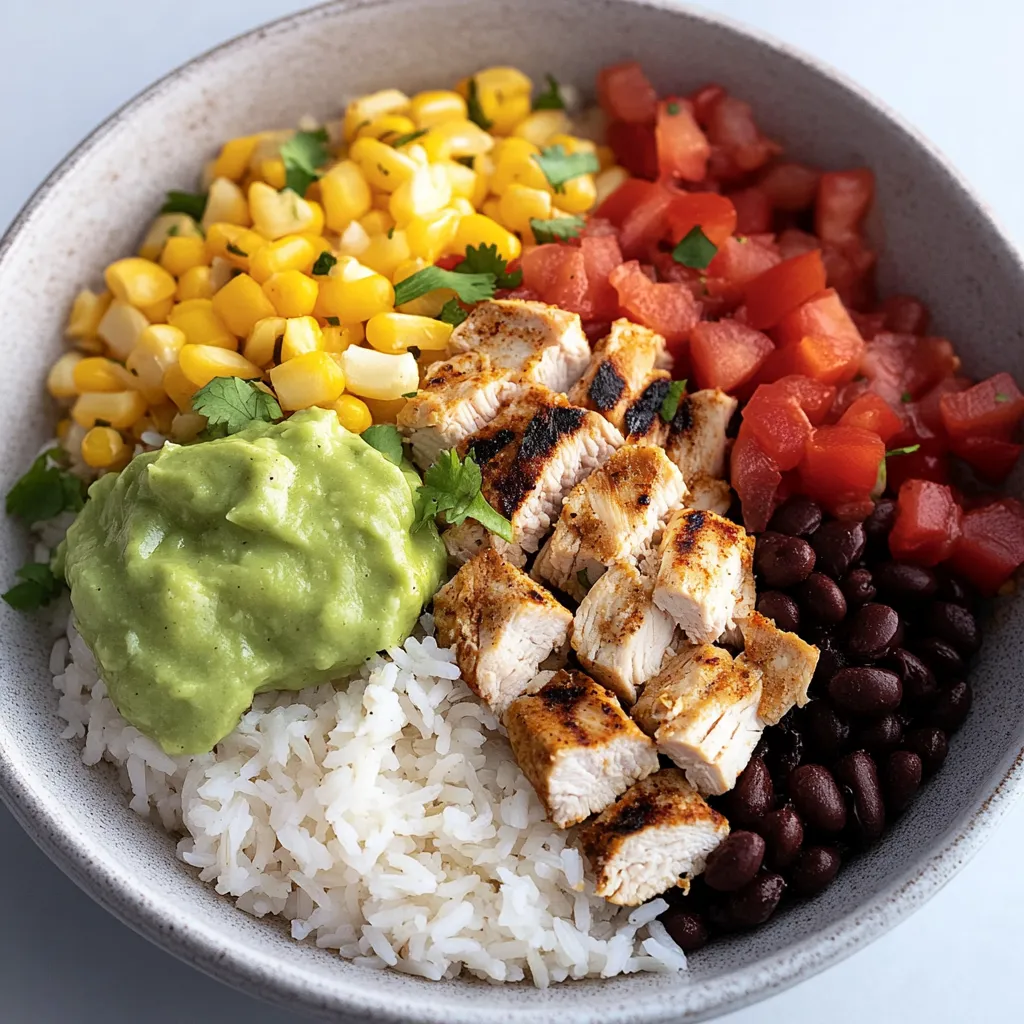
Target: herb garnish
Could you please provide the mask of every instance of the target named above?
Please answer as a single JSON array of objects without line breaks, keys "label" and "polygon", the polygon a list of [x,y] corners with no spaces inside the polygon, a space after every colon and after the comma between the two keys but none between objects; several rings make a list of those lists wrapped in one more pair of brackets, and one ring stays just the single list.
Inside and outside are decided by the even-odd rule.
[{"label": "herb garnish", "polygon": [[303,198],[311,183],[319,179],[319,168],[327,162],[329,155],[327,144],[328,136],[326,129],[321,128],[311,132],[300,131],[280,146],[280,155],[285,167],[286,175],[285,189],[290,189]]},{"label": "herb garnish", "polygon": [[200,221],[205,211],[208,195],[172,190],[167,193],[167,197],[160,212],[164,214],[177,213],[182,213],[192,217],[196,222]]},{"label": "herb garnish", "polygon": [[559,85],[554,76],[549,73],[544,76],[548,84],[547,90],[539,94],[533,102],[532,109],[536,111],[546,109],[565,110],[565,103],[560,92]]},{"label": "herb garnish", "polygon": [[409,144],[414,141],[427,134],[428,129],[421,129],[410,133],[400,135],[390,142],[391,147],[396,149]]},{"label": "herb garnish", "polygon": [[325,249],[317,258],[312,267],[312,274],[315,276],[327,276],[338,261],[336,257]]},{"label": "herb garnish", "polygon": [[530,226],[538,243],[543,244],[578,237],[586,221],[580,216],[556,217],[548,220],[536,218],[530,218]]},{"label": "herb garnish", "polygon": [[414,529],[420,528],[441,513],[449,525],[459,525],[468,518],[474,519],[489,530],[509,542],[513,541],[512,524],[491,506],[481,492],[482,476],[471,450],[461,462],[455,448],[441,453],[424,475],[424,482],[418,489],[419,506]]},{"label": "herb garnish", "polygon": [[919,450],[921,446],[919,443],[912,445],[885,451],[885,457],[887,457],[911,454]]},{"label": "herb garnish", "polygon": [[39,455],[28,470],[13,486],[6,496],[6,511],[30,524],[47,520],[67,511],[76,512],[83,508],[86,488],[83,480],[63,468],[66,463],[67,455],[60,448],[50,448]]},{"label": "herb garnish", "polygon": [[539,166],[556,193],[564,193],[566,182],[587,173],[597,173],[601,168],[596,154],[588,152],[567,153],[561,144],[543,148],[539,154],[534,154],[532,158]]},{"label": "herb garnish", "polygon": [[16,575],[21,581],[2,595],[3,600],[14,609],[21,611],[34,611],[54,600],[62,590],[63,582],[54,575],[49,565],[45,563],[30,562],[16,570]]},{"label": "herb garnish", "polygon": [[705,269],[709,264],[717,252],[717,248],[707,237],[699,225],[695,225],[680,241],[672,251],[672,256],[675,262],[694,269]]},{"label": "herb garnish", "polygon": [[224,434],[235,434],[255,422],[273,422],[282,418],[282,411],[276,399],[253,382],[234,377],[216,377],[194,394],[191,403],[195,412],[207,417],[209,428],[220,428]]},{"label": "herb garnish", "polygon": [[438,320],[453,326],[458,326],[466,320],[469,314],[455,298],[451,298],[445,303],[437,317]]},{"label": "herb garnish", "polygon": [[478,86],[475,78],[470,78],[467,87],[467,117],[485,131],[491,128],[493,123],[485,114],[480,102]]},{"label": "herb garnish", "polygon": [[658,412],[665,423],[671,423],[675,417],[680,403],[686,391],[687,380],[672,380]]},{"label": "herb garnish", "polygon": [[368,444],[377,450],[389,461],[396,465],[401,465],[404,456],[401,435],[393,424],[375,424],[364,430],[360,436]]}]

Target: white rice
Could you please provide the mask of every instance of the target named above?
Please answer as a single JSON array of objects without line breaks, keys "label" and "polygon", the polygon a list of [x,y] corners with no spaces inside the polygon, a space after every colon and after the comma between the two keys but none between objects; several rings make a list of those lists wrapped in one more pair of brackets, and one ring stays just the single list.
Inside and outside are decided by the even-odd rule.
[{"label": "white rice", "polygon": [[570,834],[551,826],[489,710],[463,684],[450,652],[435,645],[430,616],[423,616],[423,636],[370,662],[344,691],[331,686],[259,697],[233,733],[208,755],[172,758],[118,715],[97,675],[95,661],[71,622],[52,650],[51,663],[66,738],[82,740],[85,764],[106,760],[116,764],[132,809],[180,836],[177,855],[240,909],[257,917],[275,913],[291,921],[291,934],[359,963],[441,980],[464,972],[492,982],[531,981],[540,988],[570,978],[685,969],[685,956],[655,917],[667,906],[659,899],[631,911],[614,907],[592,893]]}]

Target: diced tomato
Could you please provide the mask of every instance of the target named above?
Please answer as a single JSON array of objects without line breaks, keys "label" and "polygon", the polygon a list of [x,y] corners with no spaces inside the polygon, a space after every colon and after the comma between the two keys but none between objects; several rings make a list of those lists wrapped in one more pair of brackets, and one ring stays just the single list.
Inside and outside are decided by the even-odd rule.
[{"label": "diced tomato", "polygon": [[434,265],[445,270],[452,270],[462,262],[465,258],[465,253],[456,253],[440,257],[436,260]]},{"label": "diced tomato", "polygon": [[617,239],[614,235],[583,236],[580,240],[580,247],[583,257],[588,290],[588,298],[590,313],[594,318],[612,320],[618,315],[618,295],[608,280],[608,276],[623,260]]},{"label": "diced tomato", "polygon": [[587,224],[594,220],[607,221],[617,228],[621,227],[626,218],[634,208],[648,199],[659,188],[655,183],[635,178],[629,178],[603,200],[594,211]]},{"label": "diced tomato", "polygon": [[845,243],[823,242],[821,248],[829,286],[835,288],[844,303],[851,309],[864,309],[874,305],[875,295],[874,269],[877,255],[857,238]]},{"label": "diced tomato", "polygon": [[708,115],[707,134],[712,145],[718,149],[715,171],[717,177],[732,178],[748,173],[765,165],[780,149],[777,144],[763,136],[754,122],[751,108],[747,103],[728,95],[723,95],[712,106]]},{"label": "diced tomato", "polygon": [[774,333],[776,339],[781,345],[795,344],[807,336],[851,339],[861,341],[860,333],[834,289],[826,289],[803,303],[780,319]]},{"label": "diced tomato", "polygon": [[569,240],[570,244],[585,238],[594,238],[612,236],[617,239],[618,235],[617,225],[612,223],[611,220],[591,215],[587,219],[576,239]]},{"label": "diced tomato", "polygon": [[666,218],[666,212],[674,197],[672,191],[658,184],[652,184],[647,191],[624,217],[621,223],[619,240],[622,252],[626,259],[636,259],[644,256],[663,239],[668,235],[669,227]]},{"label": "diced tomato", "polygon": [[659,170],[657,148],[654,129],[651,125],[631,123],[623,121],[610,121],[606,128],[606,141],[616,157],[617,162],[637,178],[653,181],[658,178]]},{"label": "diced tomato", "polygon": [[886,460],[886,489],[893,494],[898,494],[901,487],[907,480],[916,479],[927,480],[942,484],[949,483],[949,458],[944,454],[935,453],[924,447],[916,451],[904,454],[889,456]]},{"label": "diced tomato", "polygon": [[609,321],[593,320],[588,320],[583,323],[583,329],[588,341],[592,346],[609,334],[611,325]]},{"label": "diced tomato", "polygon": [[514,289],[497,289],[495,293],[496,298],[517,300],[524,301],[540,301],[541,295],[529,287],[521,286]]},{"label": "diced tomato", "polygon": [[930,566],[935,566],[949,557],[960,535],[962,514],[949,487],[928,480],[910,479],[899,488],[895,523],[889,537],[890,552],[895,559]]},{"label": "diced tomato", "polygon": [[821,291],[825,289],[825,272],[820,252],[813,251],[782,261],[746,284],[745,295],[748,323],[759,329],[770,328],[779,323],[784,316]]},{"label": "diced tomato", "polygon": [[782,475],[777,466],[759,446],[746,427],[742,424],[731,454],[730,469],[730,482],[740,499],[745,528],[752,533],[762,532],[766,528],[776,503],[778,490],[782,480]]},{"label": "diced tomato", "polygon": [[792,228],[788,228],[779,234],[777,242],[780,254],[785,259],[821,248],[821,243],[814,235]]},{"label": "diced tomato", "polygon": [[818,337],[805,337],[800,342],[776,349],[765,363],[760,373],[760,379],[767,382],[792,374],[805,375],[826,384],[840,384],[850,381],[856,375],[863,346],[859,339]]},{"label": "diced tomato", "polygon": [[961,535],[955,546],[949,563],[953,570],[967,579],[986,595],[994,595],[1024,561],[1024,506],[1012,499],[1002,499],[987,506],[969,511],[964,515],[961,526]]},{"label": "diced tomato", "polygon": [[866,340],[872,340],[877,334],[887,330],[886,325],[886,316],[884,312],[878,311],[866,313],[855,310],[849,310],[850,317],[857,327],[862,337]]},{"label": "diced tomato", "polygon": [[759,182],[760,189],[765,193],[773,207],[780,210],[794,212],[805,210],[813,204],[817,194],[820,172],[802,164],[789,162],[776,164],[765,171]]},{"label": "diced tomato", "polygon": [[539,246],[524,254],[522,259],[523,285],[537,292],[546,302],[580,314],[585,320],[592,317],[588,294],[588,286],[584,254],[580,248],[553,243]]},{"label": "diced tomato", "polygon": [[689,98],[693,106],[694,113],[701,127],[707,128],[712,110],[721,98],[727,94],[722,86],[711,83],[693,92]]},{"label": "diced tomato", "polygon": [[927,330],[930,320],[930,313],[920,300],[912,296],[904,295],[895,295],[887,298],[882,303],[881,312],[884,316],[884,328],[890,332],[923,335]]},{"label": "diced tomato", "polygon": [[671,283],[654,283],[643,271],[637,261],[633,260],[616,267],[610,274],[609,281],[617,292],[620,305],[633,320],[663,335],[673,351],[684,351],[689,333],[699,320],[701,308],[686,285]]},{"label": "diced tomato", "polygon": [[758,234],[770,231],[772,226],[772,205],[766,193],[760,188],[755,186],[733,192],[728,195],[736,210],[737,220],[736,231],[742,235]]},{"label": "diced tomato", "polygon": [[677,243],[696,226],[700,227],[709,240],[717,247],[721,247],[736,229],[737,211],[730,199],[716,193],[698,192],[681,192],[672,196],[665,213],[670,226],[669,238],[673,245]]},{"label": "diced tomato", "polygon": [[699,388],[717,388],[731,393],[751,379],[774,348],[773,343],[764,333],[727,319],[716,322],[701,321],[690,333],[690,352],[694,375]]},{"label": "diced tomato", "polygon": [[816,426],[823,422],[834,402],[836,389],[806,376],[792,375],[781,378],[770,385],[763,385],[768,390],[793,397],[799,404],[812,424]]},{"label": "diced tomato", "polygon": [[856,170],[823,173],[819,181],[815,217],[815,232],[824,242],[843,243],[859,238],[861,225],[874,197],[874,175],[869,169],[861,168]]},{"label": "diced tomato", "polygon": [[599,103],[609,119],[641,124],[651,124],[655,121],[657,105],[657,93],[638,62],[630,61],[603,68],[597,76],[597,88]]},{"label": "diced tomato", "polygon": [[1022,446],[1009,440],[987,437],[966,437],[953,440],[951,450],[970,465],[979,478],[993,484],[1001,484],[1014,468],[1021,454]]},{"label": "diced tomato", "polygon": [[695,119],[688,101],[677,97],[670,97],[658,102],[655,135],[660,176],[669,181],[680,179],[691,182],[698,182],[705,179],[710,148],[707,138]]},{"label": "diced tomato", "polygon": [[758,445],[781,471],[794,469],[801,461],[813,429],[812,425],[795,396],[770,385],[761,385],[755,391],[743,410],[743,422]]},{"label": "diced tomato", "polygon": [[1024,397],[1010,374],[1004,372],[995,375],[965,390],[943,395],[940,400],[940,411],[944,425],[952,439],[962,439],[968,437],[987,437],[1007,440],[1024,413]]},{"label": "diced tomato", "polygon": [[885,444],[903,429],[903,421],[880,396],[872,393],[866,393],[852,402],[839,419],[839,425],[861,427],[876,433]]},{"label": "diced tomato", "polygon": [[807,445],[803,461],[800,468],[800,477],[804,492],[837,516],[852,517],[870,509],[872,492],[875,487],[886,449],[878,435],[862,428],[836,425],[815,428]]},{"label": "diced tomato", "polygon": [[950,342],[946,339],[884,332],[877,335],[866,345],[860,371],[872,382],[873,388],[894,406],[906,395],[913,399],[920,397],[943,379],[954,374],[959,367],[959,361]]},{"label": "diced tomato", "polygon": [[775,246],[752,237],[741,240],[735,237],[731,237],[722,244],[706,270],[707,281],[706,285],[710,294],[734,306],[742,302],[746,284],[781,261]]},{"label": "diced tomato", "polygon": [[950,376],[944,378],[918,399],[917,403],[909,403],[916,406],[916,416],[936,436],[948,442],[948,435],[941,414],[941,400],[944,395],[964,391],[975,383],[969,378],[961,376]]}]

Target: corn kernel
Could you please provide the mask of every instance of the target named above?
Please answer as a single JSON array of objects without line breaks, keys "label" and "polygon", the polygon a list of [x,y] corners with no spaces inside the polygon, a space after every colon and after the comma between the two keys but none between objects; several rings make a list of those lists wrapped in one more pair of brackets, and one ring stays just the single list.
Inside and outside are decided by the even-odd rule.
[{"label": "corn kernel", "polygon": [[392,192],[412,176],[419,164],[409,156],[375,139],[363,138],[354,142],[349,151],[349,158],[357,164],[368,183],[375,188],[388,192]]},{"label": "corn kernel", "polygon": [[517,125],[512,133],[514,137],[523,138],[539,147],[546,147],[554,135],[566,135],[571,131],[572,125],[570,120],[563,110],[539,110],[530,114]]},{"label": "corn kernel", "polygon": [[179,303],[193,299],[210,299],[214,293],[212,282],[212,268],[207,266],[192,267],[184,273],[179,280],[174,299]]},{"label": "corn kernel", "polygon": [[250,275],[242,273],[233,278],[215,294],[212,300],[212,309],[236,337],[246,337],[256,322],[262,318],[275,315],[276,311],[274,305],[264,293],[260,285]]},{"label": "corn kernel", "polygon": [[215,346],[195,345],[187,344],[179,352],[179,363],[185,379],[198,388],[203,387],[216,377],[237,377],[245,379],[255,379],[262,376],[262,369],[249,361],[240,353]]},{"label": "corn kernel", "polygon": [[371,209],[371,198],[370,187],[358,165],[352,160],[343,160],[329,169],[320,180],[322,202],[325,214],[326,225],[330,230],[338,232],[344,230],[348,223],[366,214]]},{"label": "corn kernel", "polygon": [[67,437],[70,430],[74,424],[70,417],[63,417],[58,422],[55,429],[55,435],[58,440],[63,443]]},{"label": "corn kernel", "polygon": [[499,202],[499,218],[501,223],[510,230],[521,233],[529,232],[531,219],[547,219],[551,218],[552,200],[551,193],[545,190],[535,189],[514,182],[506,189]]},{"label": "corn kernel", "polygon": [[603,170],[594,177],[595,191],[595,205],[598,205],[621,186],[630,176],[628,171],[618,166],[612,166]]},{"label": "corn kernel", "polygon": [[[404,303],[400,308],[400,312],[429,317],[436,317],[448,299],[454,297],[455,293],[450,289],[437,289]],[[401,281],[430,265],[433,261],[429,261],[419,258],[414,258],[404,262],[397,267],[392,277],[392,281],[396,285]]]},{"label": "corn kernel", "polygon": [[518,95],[506,98],[500,104],[493,115],[490,130],[495,136],[506,136],[512,133],[519,124],[530,115],[532,108],[531,98],[526,95]]},{"label": "corn kernel", "polygon": [[372,210],[359,219],[359,223],[370,237],[375,234],[383,234],[395,227],[395,223],[389,212],[385,210]]},{"label": "corn kernel", "polygon": [[333,254],[333,246],[331,242],[320,234],[316,234],[305,232],[299,236],[310,242],[313,247],[313,263],[325,251]]},{"label": "corn kernel", "polygon": [[[452,161],[443,161],[434,166],[443,171],[448,180],[451,191],[452,197],[461,197],[471,201],[478,192],[478,175],[474,169],[458,162]],[[484,159],[486,155],[475,157],[474,160]]]},{"label": "corn kernel", "polygon": [[321,351],[312,351],[300,355],[270,370],[271,381],[282,409],[291,411],[334,402],[339,398],[345,387],[345,376],[338,362],[331,354]]},{"label": "corn kernel", "polygon": [[317,226],[317,214],[312,204],[288,189],[280,193],[264,182],[254,181],[248,188],[249,205],[256,230],[267,239],[274,240],[285,235],[301,233],[308,230],[318,233],[322,230],[322,214]]},{"label": "corn kernel", "polygon": [[413,133],[416,129],[415,123],[407,116],[396,114],[385,114],[359,127],[356,133],[356,139],[365,137],[387,141],[390,145],[389,136],[397,137]]},{"label": "corn kernel", "polygon": [[80,395],[71,409],[71,416],[80,427],[89,429],[100,423],[119,429],[127,429],[146,412],[146,402],[139,392],[134,390],[124,390],[116,392],[88,393]]},{"label": "corn kernel", "polygon": [[389,280],[353,259],[346,257],[339,260],[330,275],[320,281],[320,288],[315,315],[321,318],[336,317],[343,323],[351,323],[368,320],[374,314],[392,309],[394,304],[394,289]]},{"label": "corn kernel", "polygon": [[163,381],[167,368],[177,362],[179,352],[187,341],[184,332],[178,328],[167,324],[155,324],[148,327],[143,331],[136,346],[126,359],[126,368],[134,379],[134,385],[150,405],[160,402],[166,398]]},{"label": "corn kernel", "polygon": [[389,210],[397,225],[404,227],[412,218],[428,216],[444,208],[452,199],[452,189],[451,182],[443,167],[427,165],[419,168],[409,180],[401,185],[391,194]]},{"label": "corn kernel", "polygon": [[455,210],[443,209],[431,215],[412,219],[407,225],[405,230],[411,254],[430,263],[435,262],[453,240],[458,227],[460,216]]},{"label": "corn kernel", "polygon": [[84,358],[77,352],[68,352],[60,356],[50,369],[47,379],[47,388],[51,396],[57,399],[64,399],[73,397],[78,393],[74,377],[75,366]]},{"label": "corn kernel", "polygon": [[87,289],[82,289],[77,294],[73,302],[65,329],[65,335],[72,339],[87,338],[96,336],[101,320],[109,307],[113,298],[108,291],[98,295]]},{"label": "corn kernel", "polygon": [[468,156],[472,157],[489,152],[493,149],[495,141],[492,136],[469,119],[455,121],[445,121],[434,126],[419,141],[426,152],[428,159],[433,162]]},{"label": "corn kernel", "polygon": [[565,182],[562,191],[557,196],[557,201],[560,208],[574,214],[580,214],[589,211],[594,205],[596,198],[596,186],[594,176],[590,174],[581,174]]},{"label": "corn kernel", "polygon": [[106,344],[112,354],[118,358],[126,358],[137,342],[139,335],[150,323],[142,312],[121,300],[114,300],[110,304],[99,323],[96,333]]},{"label": "corn kernel", "polygon": [[341,254],[358,258],[360,254],[366,250],[370,243],[370,236],[359,222],[353,219],[339,236],[338,250]]},{"label": "corn kernel", "polygon": [[81,443],[81,455],[84,462],[91,467],[104,469],[112,467],[126,457],[128,453],[125,443],[119,432],[110,427],[92,427],[85,435]]},{"label": "corn kernel", "polygon": [[167,241],[173,237],[188,238],[202,238],[202,233],[193,218],[183,213],[160,214],[152,223],[141,245],[138,254],[141,258],[157,261]]},{"label": "corn kernel", "polygon": [[373,191],[371,200],[372,206],[371,212],[378,211],[387,212],[389,208],[391,197],[390,193],[382,191]]},{"label": "corn kernel", "polygon": [[249,263],[249,273],[258,283],[263,284],[273,275],[283,271],[292,270],[309,273],[316,258],[314,245],[309,239],[301,235],[288,235],[264,245],[251,255]]},{"label": "corn kernel", "polygon": [[259,161],[254,169],[248,182],[250,185],[252,181],[260,181],[277,190],[283,189],[287,181],[287,171],[283,160],[279,157],[270,157]]},{"label": "corn kernel", "polygon": [[[518,69],[507,67],[492,67],[480,71],[473,77],[480,106],[486,118],[493,122],[492,129],[497,130],[500,124],[502,133],[507,130],[506,123],[513,114],[516,121],[529,112],[532,81]],[[459,82],[456,87],[461,95],[468,96],[470,78]]]},{"label": "corn kernel", "polygon": [[446,349],[452,330],[452,325],[427,317],[395,312],[376,314],[366,323],[366,339],[371,346],[380,352],[398,354],[406,351],[411,347],[426,350],[436,351]]},{"label": "corn kernel", "polygon": [[214,178],[225,178],[237,182],[242,178],[249,166],[249,162],[260,139],[260,135],[249,135],[231,139],[224,143],[218,156],[213,163],[211,171]]},{"label": "corn kernel", "polygon": [[[510,184],[517,183],[540,189],[550,189],[551,187],[544,173],[534,158],[538,151],[536,147],[524,140],[516,139],[508,139],[508,144],[495,158],[495,168],[490,180],[490,191],[500,196]],[[521,144],[515,146],[510,143]]]},{"label": "corn kernel", "polygon": [[199,389],[198,385],[193,384],[184,374],[179,363],[175,362],[165,370],[163,385],[166,394],[182,413],[190,414],[193,412],[192,397]]},{"label": "corn kernel", "polygon": [[455,197],[448,206],[461,216],[467,216],[477,212],[473,204],[461,197]]},{"label": "corn kernel", "polygon": [[166,298],[150,305],[140,307],[140,310],[150,323],[165,323],[169,314],[175,303],[174,295]]},{"label": "corn kernel", "polygon": [[409,114],[418,129],[427,129],[444,122],[467,119],[467,103],[457,92],[442,90],[422,91],[412,97],[409,107]]},{"label": "corn kernel", "polygon": [[178,328],[184,333],[187,343],[210,345],[233,349],[237,347],[237,341],[215,310],[211,299],[192,299],[180,302],[172,309],[168,320],[169,324]]},{"label": "corn kernel", "polygon": [[205,243],[205,251],[208,263],[218,258],[224,260],[234,268],[249,271],[250,259],[267,244],[266,239],[256,231],[239,226],[225,223],[217,223],[210,226],[207,232]]},{"label": "corn kernel", "polygon": [[521,252],[521,243],[516,237],[491,218],[482,214],[461,217],[455,239],[449,251],[460,253],[465,252],[467,246],[496,245],[498,253],[505,261],[517,258]]},{"label": "corn kernel", "polygon": [[366,397],[364,400],[375,423],[396,423],[398,415],[407,404],[407,399],[403,397],[388,400]]},{"label": "corn kernel", "polygon": [[332,403],[324,403],[324,407],[333,410],[337,415],[340,425],[350,432],[360,434],[372,424],[372,416],[366,403],[351,395],[343,394]]},{"label": "corn kernel", "polygon": [[171,275],[156,263],[139,257],[129,257],[114,262],[107,267],[104,275],[106,283],[114,297],[138,308],[153,304],[173,296],[177,284]]},{"label": "corn kernel", "polygon": [[208,192],[207,200],[201,223],[204,230],[214,223],[223,222],[247,227],[252,223],[246,198],[241,189],[235,182],[223,177],[213,179]]},{"label": "corn kernel", "polygon": [[[307,196],[306,202],[312,217],[311,221],[303,228],[303,232],[315,235],[322,235],[325,225],[325,217],[322,205],[314,198]],[[310,191],[319,184],[314,182],[310,187]]]},{"label": "corn kernel", "polygon": [[210,284],[215,294],[234,277],[237,269],[228,261],[218,256],[211,259],[210,272]]},{"label": "corn kernel", "polygon": [[251,362],[261,367],[265,367],[274,362],[278,343],[283,340],[286,323],[285,317],[274,316],[259,320],[253,327],[248,336],[243,348],[243,355]]},{"label": "corn kernel", "polygon": [[203,416],[190,411],[180,412],[174,416],[169,434],[178,443],[185,444],[195,440],[207,426],[207,419]]},{"label": "corn kernel", "polygon": [[284,362],[305,354],[323,349],[323,338],[321,328],[315,319],[309,315],[286,319],[280,353],[280,362]]},{"label": "corn kernel", "polygon": [[370,234],[369,243],[360,255],[359,262],[389,279],[398,265],[410,257],[410,250],[405,230],[393,229],[386,234]]},{"label": "corn kernel", "polygon": [[408,96],[396,89],[385,89],[359,98],[349,103],[344,114],[344,138],[351,143],[360,127],[388,114],[403,114],[409,109],[410,103]]},{"label": "corn kernel", "polygon": [[323,348],[327,352],[339,354],[352,345],[360,345],[365,337],[363,326],[361,323],[350,324],[328,325],[322,328]]},{"label": "corn kernel", "polygon": [[176,278],[180,278],[187,270],[207,264],[207,260],[204,241],[200,236],[191,237],[178,235],[168,238],[160,255],[160,265]]},{"label": "corn kernel", "polygon": [[73,379],[76,392],[80,394],[87,392],[117,392],[133,385],[129,374],[120,364],[104,357],[86,357],[76,364],[73,371]]},{"label": "corn kernel", "polygon": [[262,284],[263,291],[274,307],[278,315],[285,317],[301,317],[309,315],[314,309],[318,292],[318,285],[316,281],[297,270],[285,270],[274,274]]},{"label": "corn kernel", "polygon": [[373,349],[353,346],[342,352],[341,359],[348,390],[361,397],[394,400],[419,388],[419,371],[415,358],[408,352],[400,355],[386,354]]},{"label": "corn kernel", "polygon": [[174,419],[178,414],[177,407],[166,399],[157,404],[150,406],[147,415],[152,421],[155,431],[164,435],[170,435]]}]

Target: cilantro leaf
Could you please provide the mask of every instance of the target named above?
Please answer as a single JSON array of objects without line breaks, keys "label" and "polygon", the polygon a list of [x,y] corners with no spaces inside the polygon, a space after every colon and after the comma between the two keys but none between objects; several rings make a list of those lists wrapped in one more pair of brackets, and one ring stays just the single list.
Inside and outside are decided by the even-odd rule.
[{"label": "cilantro leaf", "polygon": [[194,411],[207,417],[209,428],[223,427],[225,434],[235,434],[255,422],[274,422],[282,417],[282,411],[276,399],[253,383],[236,377],[216,377],[194,394],[192,401]]},{"label": "cilantro leaf", "polygon": [[6,510],[8,514],[17,516],[30,524],[50,519],[66,511],[78,511],[84,506],[85,484],[80,478],[62,468],[59,462],[66,457],[60,449],[50,448],[37,457],[27,472],[19,479],[8,493],[6,500]]},{"label": "cilantro leaf", "polygon": [[60,594],[63,582],[57,578],[46,563],[29,562],[16,570],[16,576],[22,581],[16,584],[2,595],[3,600],[14,609],[21,611],[33,611],[51,602]]},{"label": "cilantro leaf", "polygon": [[687,380],[672,380],[660,407],[660,416],[666,423],[671,423],[675,417],[682,398],[686,392]]},{"label": "cilantro leaf", "polygon": [[534,154],[532,158],[539,166],[556,193],[564,193],[566,181],[588,173],[597,173],[601,167],[595,153],[585,152],[568,154],[561,144],[543,148],[539,154]]},{"label": "cilantro leaf", "polygon": [[885,458],[901,455],[912,454],[920,449],[920,444],[912,445],[885,451]]},{"label": "cilantro leaf", "polygon": [[1010,400],[1010,396],[1006,394],[1001,392],[997,392],[994,397],[995,403],[1005,403]]},{"label": "cilantro leaf", "polygon": [[675,116],[680,113],[681,107],[677,101],[672,101],[667,104],[666,109],[668,115]]},{"label": "cilantro leaf", "polygon": [[467,318],[469,314],[456,299],[452,298],[445,303],[437,317],[442,322],[457,326],[464,322]]},{"label": "cilantro leaf", "polygon": [[167,197],[160,212],[164,214],[175,213],[182,213],[192,217],[196,222],[200,221],[205,211],[207,200],[207,194],[198,194],[172,190],[167,193]]},{"label": "cilantro leaf", "polygon": [[544,76],[548,84],[547,90],[539,94],[533,103],[532,110],[538,110],[548,109],[565,110],[565,104],[560,92],[558,83],[553,75],[549,73]]},{"label": "cilantro leaf", "polygon": [[242,258],[247,258],[249,254],[233,243],[229,242],[226,247],[226,251]]},{"label": "cilantro leaf", "polygon": [[333,326],[340,326],[341,321],[339,317],[335,316],[329,316],[325,318],[328,325]]},{"label": "cilantro leaf", "polygon": [[674,261],[688,267],[696,269],[705,269],[717,252],[717,248],[707,237],[699,225],[695,225],[680,241],[672,251]]},{"label": "cilantro leaf", "polygon": [[448,288],[453,289],[463,302],[471,304],[494,296],[496,279],[494,273],[481,273],[477,274],[445,270],[435,266],[428,266],[395,284],[395,296],[394,303],[396,307],[437,289]]},{"label": "cilantro leaf", "polygon": [[475,78],[470,78],[467,87],[467,115],[470,120],[486,131],[491,128],[493,123],[485,114],[480,102],[478,86]]},{"label": "cilantro leaf", "polygon": [[424,481],[418,490],[419,509],[414,529],[420,528],[441,513],[449,525],[459,525],[468,518],[474,519],[489,530],[509,542],[513,539],[511,523],[487,502],[481,491],[482,477],[479,467],[473,457],[472,450],[461,462],[454,448],[441,453],[424,475]]},{"label": "cilantro leaf", "polygon": [[312,274],[315,276],[326,276],[337,263],[337,258],[331,253],[325,250],[317,258],[312,267]]},{"label": "cilantro leaf", "polygon": [[543,244],[578,237],[586,221],[580,216],[567,216],[547,220],[535,218],[530,218],[530,226],[538,243]]},{"label": "cilantro leaf", "polygon": [[456,273],[467,274],[490,274],[494,276],[497,288],[510,289],[518,287],[522,281],[522,270],[517,270],[508,274],[506,260],[499,255],[496,242],[490,245],[468,246],[463,260],[454,268]]},{"label": "cilantro leaf", "polygon": [[901,403],[907,404],[912,402],[913,399],[911,393],[908,391],[904,391],[901,395],[900,399]]},{"label": "cilantro leaf", "polygon": [[285,188],[295,192],[303,198],[309,186],[320,177],[318,169],[326,163],[329,157],[329,152],[327,147],[328,137],[326,129],[321,128],[311,132],[300,131],[280,146],[280,155],[285,167],[286,175]]},{"label": "cilantro leaf", "polygon": [[401,465],[404,455],[401,436],[397,428],[391,424],[375,424],[364,430],[360,436],[365,442],[378,451],[389,461],[396,465]]},{"label": "cilantro leaf", "polygon": [[409,144],[423,136],[427,133],[427,129],[421,129],[416,131],[400,135],[390,142],[391,147],[396,149]]},{"label": "cilantro leaf", "polygon": [[588,572],[585,568],[578,571],[576,575],[577,584],[585,590],[589,590],[591,585],[589,579]]}]

